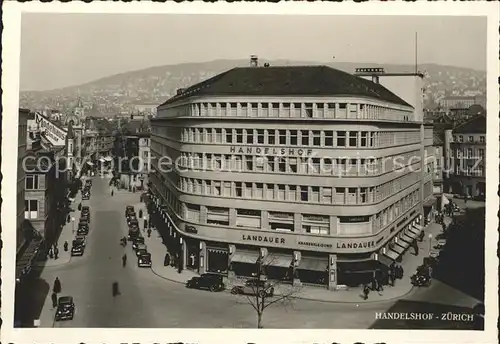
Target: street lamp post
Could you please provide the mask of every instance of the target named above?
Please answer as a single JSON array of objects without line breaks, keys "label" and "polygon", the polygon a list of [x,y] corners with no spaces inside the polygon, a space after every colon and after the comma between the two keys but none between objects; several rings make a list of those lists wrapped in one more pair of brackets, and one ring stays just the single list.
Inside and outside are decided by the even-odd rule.
[{"label": "street lamp post", "polygon": [[431,255],[432,239],[433,237],[432,232],[431,234],[430,232],[428,236],[429,240],[429,258]]}]

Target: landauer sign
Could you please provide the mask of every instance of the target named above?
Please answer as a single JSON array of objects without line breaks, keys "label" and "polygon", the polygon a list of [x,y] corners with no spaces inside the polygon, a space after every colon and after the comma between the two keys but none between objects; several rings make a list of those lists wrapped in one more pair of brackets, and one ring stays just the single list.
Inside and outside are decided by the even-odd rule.
[{"label": "landauer sign", "polygon": [[59,146],[64,146],[66,138],[67,132],[50,122],[47,118],[37,112],[35,115],[35,120],[41,132],[43,132],[52,145]]},{"label": "landauer sign", "polygon": [[287,148],[265,147],[256,147],[248,146],[244,147],[236,146],[229,146],[229,153],[245,154],[266,155],[291,156],[309,156],[313,153],[312,149],[305,149]]}]

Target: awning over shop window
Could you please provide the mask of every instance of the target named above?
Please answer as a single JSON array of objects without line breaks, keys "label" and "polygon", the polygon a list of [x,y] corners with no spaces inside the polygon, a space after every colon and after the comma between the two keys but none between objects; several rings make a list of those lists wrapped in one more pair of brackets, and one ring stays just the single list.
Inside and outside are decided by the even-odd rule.
[{"label": "awning over shop window", "polygon": [[254,264],[257,262],[260,253],[258,251],[252,252],[254,251],[236,251],[232,259],[231,258],[231,262],[245,263],[250,264]]},{"label": "awning over shop window", "polygon": [[410,229],[408,235],[414,238],[416,238],[420,233],[423,229],[421,226],[417,225],[413,225]]},{"label": "awning over shop window", "polygon": [[402,240],[408,243],[409,244],[411,244],[415,238],[414,236],[413,238],[413,233],[405,233],[405,235],[404,233],[400,239],[401,240]]},{"label": "awning over shop window", "polygon": [[393,263],[395,259],[390,258],[383,254],[379,254],[378,257],[379,264],[380,263],[388,267]]},{"label": "awning over shop window", "polygon": [[398,260],[396,259],[401,255],[396,252],[390,249],[389,250],[385,250],[387,251],[383,254],[387,257],[394,261]]},{"label": "awning over shop window", "polygon": [[284,255],[280,255],[269,253],[267,257],[264,260],[263,264],[269,266],[279,267],[288,268],[291,266],[292,262],[292,256]]},{"label": "awning over shop window", "polygon": [[323,272],[327,271],[328,265],[328,259],[314,258],[306,257],[302,257],[299,264],[298,269],[305,270],[318,271]]},{"label": "awning over shop window", "polygon": [[405,247],[400,245],[402,244],[402,241],[400,239],[399,242],[392,247],[391,249],[400,255],[403,254],[403,253],[409,245]]},{"label": "awning over shop window", "polygon": [[376,271],[381,269],[379,262],[375,260],[365,260],[367,261],[344,262],[337,262],[338,269],[345,273],[363,273]]}]

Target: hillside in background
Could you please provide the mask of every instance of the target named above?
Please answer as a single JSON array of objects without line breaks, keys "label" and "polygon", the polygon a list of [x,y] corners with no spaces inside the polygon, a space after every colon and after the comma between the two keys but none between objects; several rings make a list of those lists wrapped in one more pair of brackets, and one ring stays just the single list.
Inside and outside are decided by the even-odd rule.
[{"label": "hillside in background", "polygon": [[[223,71],[236,67],[248,66],[248,60],[218,60],[204,63],[194,63],[160,66],[118,74],[102,78],[86,84],[48,91],[28,91],[20,93],[20,107],[32,109],[56,109],[66,113],[72,109],[80,98],[86,109],[86,114],[106,114],[129,113],[136,111],[138,105],[154,104],[158,105],[174,95],[177,89],[191,85],[211,77]],[[465,95],[486,94],[486,72],[464,68],[431,64],[423,64],[419,66],[419,71],[426,72],[425,82],[427,107],[435,107],[437,101],[447,95]],[[386,72],[414,72],[414,66],[406,65],[365,64],[342,62],[334,62],[326,65],[351,73],[355,72],[355,68],[364,67],[384,67]],[[300,65],[316,65],[321,63],[301,61],[293,61],[279,60],[269,61],[260,59],[259,64],[269,63],[273,66]]]}]

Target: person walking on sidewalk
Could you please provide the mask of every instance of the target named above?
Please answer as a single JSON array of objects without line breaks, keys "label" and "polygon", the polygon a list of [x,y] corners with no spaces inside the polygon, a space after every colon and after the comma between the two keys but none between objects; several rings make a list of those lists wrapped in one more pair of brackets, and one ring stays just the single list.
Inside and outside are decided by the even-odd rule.
[{"label": "person walking on sidewalk", "polygon": [[152,232],[151,228],[148,228],[147,233],[149,238],[150,236],[151,238],[151,232]]},{"label": "person walking on sidewalk", "polygon": [[364,300],[367,300],[370,292],[370,287],[369,289],[368,285],[364,285],[363,290],[363,296]]},{"label": "person walking on sidewalk", "polygon": [[64,251],[67,252],[68,251],[68,247],[69,245],[67,241],[65,241],[63,245]]},{"label": "person walking on sidewalk", "polygon": [[114,194],[114,190],[112,188],[111,192],[111,196],[115,195]]},{"label": "person walking on sidewalk", "polygon": [[58,277],[57,276],[54,282],[53,288],[53,292],[57,294],[61,293],[62,289],[62,286],[60,281]]},{"label": "person walking on sidewalk", "polygon": [[55,308],[57,307],[58,298],[56,293],[54,291],[51,296],[52,302],[52,307]]},{"label": "person walking on sidewalk", "polygon": [[123,267],[125,267],[127,262],[127,257],[126,252],[122,257],[122,263]]},{"label": "person walking on sidewalk", "polygon": [[54,259],[58,260],[56,259],[58,259],[59,250],[57,246],[55,246],[54,251]]}]

